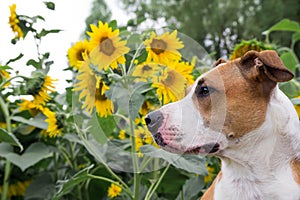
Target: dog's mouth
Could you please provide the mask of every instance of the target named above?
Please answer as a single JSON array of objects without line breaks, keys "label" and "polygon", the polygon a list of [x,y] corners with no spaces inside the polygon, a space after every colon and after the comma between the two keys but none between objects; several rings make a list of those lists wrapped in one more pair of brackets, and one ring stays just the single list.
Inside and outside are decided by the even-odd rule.
[{"label": "dog's mouth", "polygon": [[217,153],[220,149],[220,144],[215,142],[209,143],[202,145],[190,148],[186,148],[177,146],[173,144],[167,144],[162,137],[161,133],[159,132],[157,132],[157,133],[153,135],[153,137],[156,143],[164,149],[168,151],[176,153],[195,154],[212,154]]},{"label": "dog's mouth", "polygon": [[189,149],[186,151],[184,152],[187,154],[212,154],[218,152],[220,149],[220,144],[218,143],[209,143],[196,147]]}]

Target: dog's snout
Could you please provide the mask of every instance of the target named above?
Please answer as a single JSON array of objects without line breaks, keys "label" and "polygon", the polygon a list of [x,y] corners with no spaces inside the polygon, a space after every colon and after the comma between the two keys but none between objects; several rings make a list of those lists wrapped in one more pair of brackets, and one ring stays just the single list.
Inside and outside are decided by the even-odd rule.
[{"label": "dog's snout", "polygon": [[144,118],[146,119],[144,119],[147,126],[149,130],[152,134],[155,134],[158,130],[158,129],[161,125],[163,121],[163,114],[158,110],[156,111],[151,112]]}]

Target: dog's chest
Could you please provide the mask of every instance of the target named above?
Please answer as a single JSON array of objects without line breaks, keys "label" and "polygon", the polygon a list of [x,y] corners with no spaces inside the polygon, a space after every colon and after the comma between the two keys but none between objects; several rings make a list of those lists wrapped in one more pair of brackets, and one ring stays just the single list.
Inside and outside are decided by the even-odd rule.
[{"label": "dog's chest", "polygon": [[215,187],[214,194],[215,200],[300,200],[300,188],[294,180],[290,169],[282,169],[281,173],[276,173],[275,177],[273,172],[272,175],[260,175],[262,177],[250,176],[239,178],[234,177],[234,175],[228,176],[226,178],[226,173],[224,173],[222,179],[217,183]]}]

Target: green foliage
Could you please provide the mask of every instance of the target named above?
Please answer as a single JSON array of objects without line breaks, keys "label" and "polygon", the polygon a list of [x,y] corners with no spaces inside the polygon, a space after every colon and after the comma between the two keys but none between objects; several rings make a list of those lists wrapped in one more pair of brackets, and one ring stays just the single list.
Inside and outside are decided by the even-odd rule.
[{"label": "green foliage", "polygon": [[86,23],[86,27],[85,29],[86,31],[90,31],[90,24],[97,24],[99,20],[104,21],[110,21],[111,19],[111,15],[112,15],[110,10],[109,10],[107,5],[105,1],[103,0],[94,0],[92,4],[92,7],[90,13],[92,14],[88,17],[87,18],[85,22]]},{"label": "green foliage", "polygon": [[61,199],[63,195],[68,193],[71,192],[72,189],[79,184],[86,181],[91,178],[88,175],[89,170],[93,168],[92,164],[91,166],[87,167],[88,168],[83,169],[77,173],[72,177],[68,180],[60,181],[59,184],[59,189],[55,196],[54,196],[53,200],[57,200]]},{"label": "green foliage", "polygon": [[18,146],[20,149],[21,152],[23,149],[23,147],[15,136],[15,135],[12,134],[6,131],[5,129],[1,128],[0,129],[0,142],[2,142],[6,143],[16,146]]},{"label": "green foliage", "polygon": [[45,144],[41,143],[34,143],[29,146],[22,155],[20,155],[16,154],[11,146],[5,143],[1,143],[0,146],[0,157],[2,157],[8,160],[16,166],[17,166],[23,171],[25,171],[28,167],[32,166],[43,159],[47,158],[51,156],[51,154],[48,148]]},{"label": "green foliage", "polygon": [[[242,39],[247,40],[256,38],[262,41],[263,37],[262,32],[283,18],[287,18],[295,21],[299,20],[298,15],[300,7],[297,1],[274,0],[271,4],[269,1],[254,1],[250,0],[242,1],[237,0],[229,1],[222,0],[220,1],[212,1],[208,0],[194,1],[175,0],[169,1],[146,1],[140,0],[136,1],[128,0],[122,0],[124,10],[130,13],[135,13],[136,17],[128,21],[128,25],[135,27],[145,26],[147,18],[148,24],[150,19],[156,24],[158,20],[165,21],[167,26],[173,29],[177,29],[181,32],[193,38],[203,46],[209,52],[215,51],[216,55],[216,59],[220,57],[227,57],[231,52],[235,44],[238,44]],[[273,38],[283,38],[281,44],[286,45],[291,36],[279,34]]]}]

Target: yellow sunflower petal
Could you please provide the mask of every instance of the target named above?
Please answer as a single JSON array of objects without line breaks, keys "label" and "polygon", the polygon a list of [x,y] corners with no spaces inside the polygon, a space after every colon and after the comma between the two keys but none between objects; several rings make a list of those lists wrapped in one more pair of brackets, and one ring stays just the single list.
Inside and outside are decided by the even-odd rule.
[{"label": "yellow sunflower petal", "polygon": [[121,38],[119,36],[119,30],[117,29],[113,31],[111,27],[109,27],[107,23],[103,24],[100,20],[97,26],[91,25],[92,32],[86,32],[90,37],[90,47],[91,51],[90,55],[91,61],[94,65],[98,65],[98,70],[107,69],[109,67],[116,68],[118,63],[123,64],[125,60],[124,54],[129,53],[129,48],[125,46],[127,41],[121,41]]},{"label": "yellow sunflower petal", "polygon": [[184,46],[182,42],[178,37],[177,39],[177,32],[176,30],[171,33],[167,32],[159,36],[158,36],[153,32],[148,40],[145,40],[144,44],[145,44],[147,52],[148,52],[147,62],[158,62],[164,64],[168,61],[176,60],[180,60],[181,59],[181,55],[179,51],[178,50],[183,48]]}]

